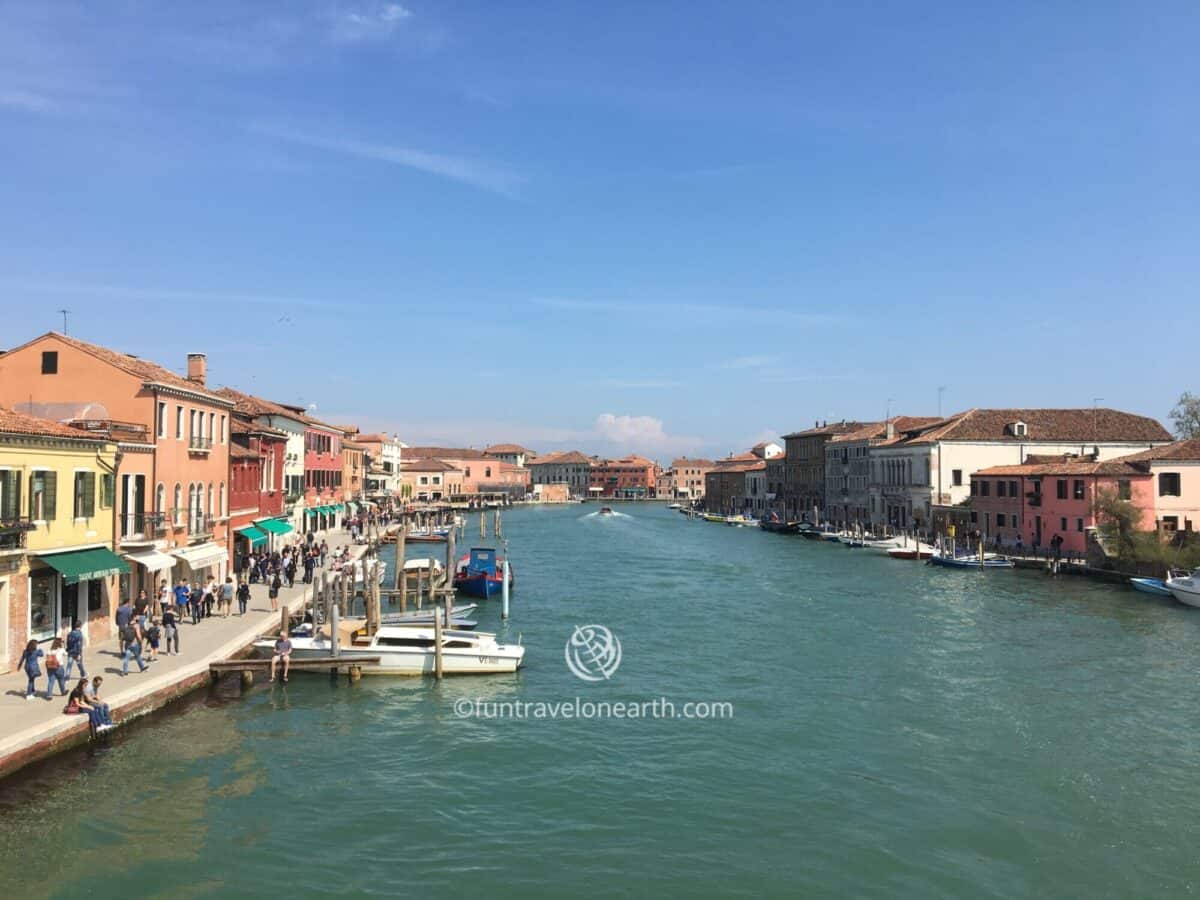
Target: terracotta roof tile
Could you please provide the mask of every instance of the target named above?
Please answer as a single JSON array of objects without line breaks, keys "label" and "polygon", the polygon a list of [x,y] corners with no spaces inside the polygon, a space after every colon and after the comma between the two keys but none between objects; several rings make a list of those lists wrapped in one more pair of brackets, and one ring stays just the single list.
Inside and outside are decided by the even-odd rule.
[{"label": "terracotta roof tile", "polygon": [[108,440],[91,437],[88,433],[67,425],[17,411],[0,405],[0,433],[5,434],[66,438],[103,444]]},{"label": "terracotta roof tile", "polygon": [[1023,464],[991,467],[974,472],[972,476],[1017,476],[1090,475],[1127,476],[1144,475],[1145,471],[1131,464],[1117,459],[1100,461],[1069,456],[1057,458],[1056,462],[1044,457],[1035,457]]},{"label": "terracotta roof tile", "polygon": [[[1171,436],[1161,424],[1152,418],[1110,409],[1081,408],[1077,409],[971,409],[930,426],[914,429],[906,436],[906,443],[918,444],[945,441],[1008,441],[1020,443],[1040,442],[1134,442],[1169,441]],[[1028,429],[1024,436],[1015,436],[1010,426],[1018,422],[1024,423]]]},{"label": "terracotta roof tile", "polygon": [[489,446],[483,452],[493,454],[518,454],[533,455],[533,451],[519,445],[511,443],[502,443]]},{"label": "terracotta roof tile", "polygon": [[528,467],[547,465],[568,464],[591,465],[593,460],[579,451],[564,451],[566,452],[553,453],[541,456],[527,462]]},{"label": "terracotta roof tile", "polygon": [[1189,439],[1175,442],[1137,453],[1120,457],[1123,462],[1184,461],[1200,461],[1200,439]]},{"label": "terracotta roof tile", "polygon": [[408,459],[425,458],[450,458],[467,460],[484,459],[485,455],[482,451],[464,448],[426,447],[411,447],[403,451],[404,457]]}]

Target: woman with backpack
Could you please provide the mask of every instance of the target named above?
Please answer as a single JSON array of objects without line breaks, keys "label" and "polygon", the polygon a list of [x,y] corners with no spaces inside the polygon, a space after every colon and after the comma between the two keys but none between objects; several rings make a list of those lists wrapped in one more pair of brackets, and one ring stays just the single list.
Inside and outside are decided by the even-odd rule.
[{"label": "woman with backpack", "polygon": [[45,656],[44,651],[39,648],[37,640],[30,640],[23,651],[17,667],[24,669],[28,682],[26,696],[27,700],[33,699],[36,694],[36,681],[41,675],[38,659]]},{"label": "woman with backpack", "polygon": [[61,696],[66,696],[67,692],[66,688],[65,671],[67,663],[67,653],[60,638],[54,638],[50,650],[45,656],[47,675],[47,699],[52,699],[54,686],[57,681]]},{"label": "woman with backpack", "polygon": [[269,595],[272,610],[278,609],[278,598],[282,583],[279,572],[275,571],[270,584]]}]

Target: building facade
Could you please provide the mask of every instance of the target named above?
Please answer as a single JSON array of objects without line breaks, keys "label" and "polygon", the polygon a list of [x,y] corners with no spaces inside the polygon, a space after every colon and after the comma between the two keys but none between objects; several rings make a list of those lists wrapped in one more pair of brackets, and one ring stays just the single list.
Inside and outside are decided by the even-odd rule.
[{"label": "building facade", "polygon": [[643,457],[632,455],[620,459],[608,460],[601,460],[591,467],[589,479],[589,496],[601,498],[645,499],[651,496],[656,486],[656,463]]},{"label": "building facade", "polygon": [[154,588],[159,579],[223,578],[228,568],[230,548],[228,522],[229,420],[234,404],[206,388],[207,362],[203,353],[188,353],[184,377],[150,361],[51,332],[0,356],[0,403],[54,421],[71,424],[130,446],[128,466],[123,452],[122,469],[115,483],[116,535],[119,550],[134,566],[121,580],[121,592],[135,592],[138,587]]},{"label": "building facade", "polygon": [[1200,529],[1200,439],[1178,441],[1125,457],[1120,459],[1146,471],[1152,479],[1154,525],[1167,539],[1181,533],[1190,535]]},{"label": "building facade", "polygon": [[116,518],[117,444],[109,439],[93,437],[81,430],[0,407],[0,673],[14,669],[28,640],[43,642],[62,636],[78,618],[92,641],[111,637],[113,612],[118,603],[119,577],[131,567],[113,552]]},{"label": "building facade", "polygon": [[568,451],[540,456],[532,460],[527,460],[526,468],[530,471],[532,485],[566,484],[572,498],[583,498],[587,496],[591,485],[591,471],[593,460],[579,451]]},{"label": "building facade", "polygon": [[673,474],[668,486],[672,498],[677,500],[698,501],[704,499],[706,474],[716,465],[710,459],[681,457],[673,460],[670,470]]},{"label": "building facade", "polygon": [[525,467],[529,460],[536,458],[537,453],[519,445],[511,444],[497,444],[487,447],[483,452],[489,456],[519,467]]},{"label": "building facade", "polygon": [[446,461],[436,458],[411,458],[407,460],[401,473],[402,485],[401,492],[404,499],[422,502],[447,501],[453,496],[462,495],[464,473],[462,469]]},{"label": "building facade", "polygon": [[793,521],[821,521],[826,518],[826,483],[825,446],[833,437],[859,430],[863,423],[817,423],[814,428],[785,435],[785,459],[783,470],[782,498],[776,500],[776,508],[784,518]]},{"label": "building facade", "polygon": [[872,524],[901,528],[927,529],[937,507],[950,507],[964,502],[969,497],[971,473],[997,465],[1021,465],[1030,454],[1092,456],[1101,461],[1145,450],[1170,441],[1170,435],[1156,420],[1114,409],[974,409],[899,433],[895,439],[870,448]]}]

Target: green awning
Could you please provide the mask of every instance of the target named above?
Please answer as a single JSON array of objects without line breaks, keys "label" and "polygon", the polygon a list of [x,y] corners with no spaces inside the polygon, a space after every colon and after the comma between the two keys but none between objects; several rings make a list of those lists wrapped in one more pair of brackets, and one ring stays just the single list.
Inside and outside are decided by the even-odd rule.
[{"label": "green awning", "polygon": [[254,526],[247,526],[236,530],[238,534],[248,539],[252,548],[266,542],[268,539],[268,534],[259,528]]},{"label": "green awning", "polygon": [[255,525],[260,529],[266,532],[277,535],[286,535],[294,530],[291,524],[277,519],[266,519],[255,522]]},{"label": "green awning", "polygon": [[81,581],[103,578],[118,574],[129,573],[130,565],[106,547],[44,555],[38,557],[62,575],[64,584],[75,584]]},{"label": "green awning", "polygon": [[352,515],[356,515],[358,510],[358,504],[353,501],[346,503],[348,514]]},{"label": "green awning", "polygon": [[315,507],[304,510],[309,517],[314,517],[318,515],[319,509]]}]

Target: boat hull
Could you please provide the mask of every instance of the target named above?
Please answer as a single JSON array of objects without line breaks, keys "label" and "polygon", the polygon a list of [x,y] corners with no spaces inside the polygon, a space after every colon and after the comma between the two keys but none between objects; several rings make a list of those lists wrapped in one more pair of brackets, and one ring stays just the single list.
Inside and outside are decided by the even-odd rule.
[{"label": "boat hull", "polygon": [[1192,575],[1180,578],[1170,578],[1165,581],[1165,585],[1175,599],[1184,604],[1195,607],[1200,607],[1200,576],[1194,573]]},{"label": "boat hull", "polygon": [[[339,655],[342,665],[352,663],[357,658],[379,657],[380,663],[363,664],[361,671],[365,675],[410,676],[432,675],[436,673],[436,656],[432,650],[372,646],[365,647],[341,648]],[[478,674],[499,674],[516,672],[523,662],[524,647],[504,645],[481,650],[443,649],[443,674],[463,675]],[[328,640],[318,639],[293,638],[292,657],[297,660],[327,658],[332,655],[332,645]],[[269,654],[273,647],[273,641],[257,641],[255,647]]]},{"label": "boat hull", "polygon": [[1151,595],[1170,598],[1174,596],[1163,580],[1151,578],[1135,578],[1129,578],[1131,586],[1137,591]]},{"label": "boat hull", "polygon": [[1003,559],[984,559],[982,563],[976,558],[958,558],[933,555],[928,559],[929,564],[941,567],[962,569],[999,568],[1011,569],[1016,566],[1011,560]]}]

